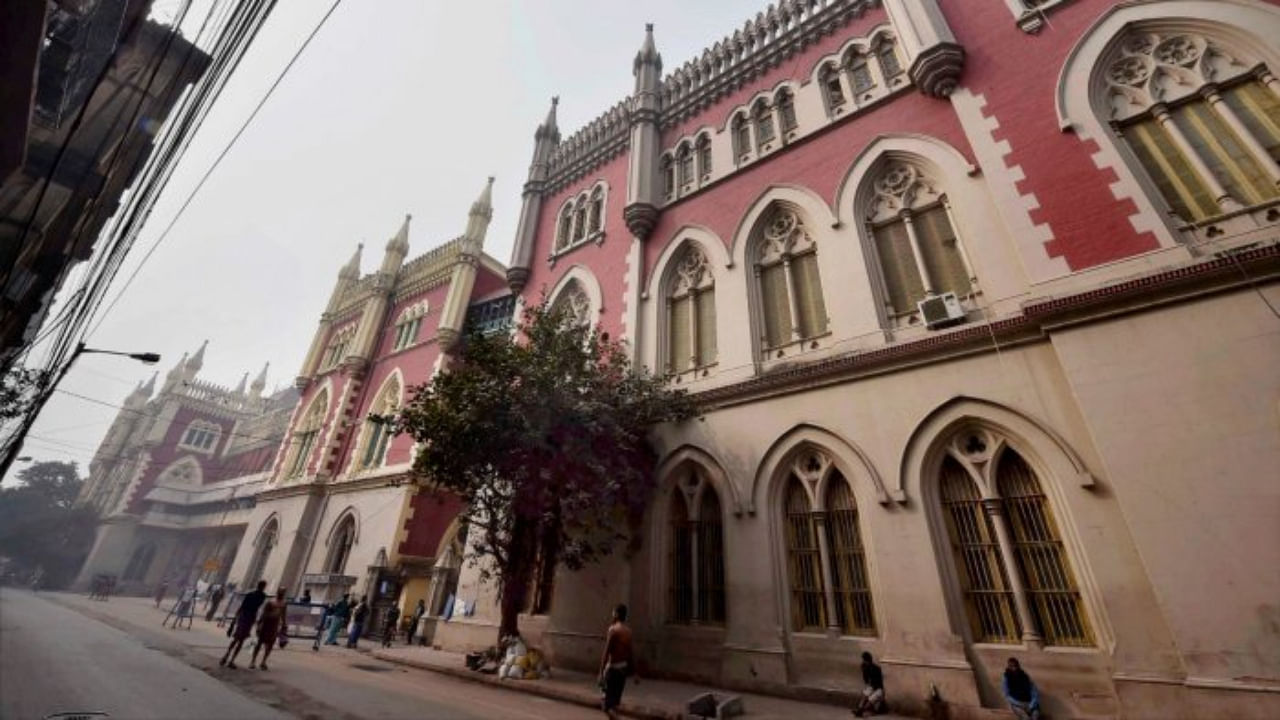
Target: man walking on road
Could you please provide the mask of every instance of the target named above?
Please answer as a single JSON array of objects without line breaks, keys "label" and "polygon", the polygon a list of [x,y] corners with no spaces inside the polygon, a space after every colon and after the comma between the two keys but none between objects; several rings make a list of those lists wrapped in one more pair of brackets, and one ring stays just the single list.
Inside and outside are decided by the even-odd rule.
[{"label": "man walking on road", "polygon": [[611,624],[607,632],[606,645],[602,659],[599,681],[604,694],[602,706],[605,713],[611,720],[618,720],[618,709],[627,678],[634,671],[633,660],[633,644],[632,631],[625,623],[628,612],[626,604],[619,604],[614,610]]},{"label": "man walking on road", "polygon": [[385,618],[385,624],[382,645],[385,648],[390,647],[395,637],[400,618],[400,611],[397,605],[392,605],[387,611]]},{"label": "man walking on road", "polygon": [[274,599],[267,601],[263,607],[262,615],[258,623],[257,642],[252,653],[249,669],[254,669],[256,664],[259,650],[263,650],[263,657],[260,666],[260,670],[268,670],[267,660],[279,635],[285,629],[286,615],[285,588],[279,588]]},{"label": "man walking on road", "polygon": [[337,638],[339,632],[347,623],[349,616],[349,594],[345,594],[330,608],[325,645],[338,645]]},{"label": "man walking on road", "polygon": [[358,647],[358,641],[363,631],[364,626],[369,611],[368,604],[365,597],[361,597],[353,612],[351,630],[348,638],[347,647],[353,649]]},{"label": "man walking on road", "polygon": [[230,629],[232,640],[226,652],[218,664],[233,669],[237,667],[234,662],[244,642],[251,634],[259,611],[267,597],[265,591],[266,581],[259,581],[256,590],[246,594],[242,602]]}]

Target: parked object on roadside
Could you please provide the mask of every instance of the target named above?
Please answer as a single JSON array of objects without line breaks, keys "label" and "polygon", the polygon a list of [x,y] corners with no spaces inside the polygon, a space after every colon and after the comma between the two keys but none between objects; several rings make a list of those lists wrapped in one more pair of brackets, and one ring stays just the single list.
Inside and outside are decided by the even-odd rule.
[{"label": "parked object on roadside", "polygon": [[1015,658],[1009,658],[1002,680],[1002,692],[1017,720],[1040,720],[1041,714],[1037,687],[1028,674],[1021,667],[1019,661]]},{"label": "parked object on roadside", "polygon": [[529,648],[519,636],[515,636],[507,644],[502,663],[498,669],[498,676],[502,679],[538,679],[550,677],[550,669],[544,655],[535,648]]}]

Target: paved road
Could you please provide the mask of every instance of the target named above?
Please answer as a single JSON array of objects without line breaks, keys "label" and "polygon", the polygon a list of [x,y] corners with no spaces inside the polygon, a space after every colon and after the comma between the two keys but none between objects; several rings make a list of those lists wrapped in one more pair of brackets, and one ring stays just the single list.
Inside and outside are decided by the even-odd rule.
[{"label": "paved road", "polygon": [[274,719],[288,717],[197,669],[153,649],[122,632],[39,598],[30,592],[0,589],[0,717],[17,720],[38,719],[54,712],[95,711],[108,712],[113,720],[121,718],[176,720],[222,717]]},{"label": "paved road", "polygon": [[[93,709],[111,712],[111,720],[126,718],[281,718],[360,720],[368,718],[430,720],[596,720],[602,714],[583,707],[491,687],[381,661],[363,653],[331,647],[314,654],[308,642],[298,642],[272,655],[270,672],[248,671],[246,654],[241,656],[239,671],[216,666],[227,639],[199,619],[193,631],[159,628],[165,613],[133,598],[115,598],[108,604],[93,603],[76,596],[58,596],[55,603],[25,591],[4,590],[0,592],[0,719],[39,719],[43,713],[67,709]],[[62,700],[97,701],[96,707],[66,707]],[[108,705],[93,694],[99,688],[118,704]],[[71,602],[79,611],[62,607]]]}]

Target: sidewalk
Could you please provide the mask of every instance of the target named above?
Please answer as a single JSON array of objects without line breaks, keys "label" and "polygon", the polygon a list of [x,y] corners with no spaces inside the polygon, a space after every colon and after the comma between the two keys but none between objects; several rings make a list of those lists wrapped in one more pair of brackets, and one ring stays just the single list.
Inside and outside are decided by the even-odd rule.
[{"label": "sidewalk", "polygon": [[[698,694],[709,691],[719,695],[737,695],[741,697],[747,720],[850,720],[853,716],[847,707],[802,702],[768,696],[727,691],[705,686],[666,680],[642,679],[638,682],[628,683],[620,710],[625,715],[644,720],[681,719],[686,703]],[[418,647],[397,646],[389,649],[373,648],[372,655],[380,659],[446,674],[459,678],[591,707],[599,707],[600,696],[595,677],[586,673],[553,668],[551,678],[536,680],[500,680],[495,676],[472,671],[465,667],[463,654]],[[880,715],[881,720],[907,720],[904,716]]]}]

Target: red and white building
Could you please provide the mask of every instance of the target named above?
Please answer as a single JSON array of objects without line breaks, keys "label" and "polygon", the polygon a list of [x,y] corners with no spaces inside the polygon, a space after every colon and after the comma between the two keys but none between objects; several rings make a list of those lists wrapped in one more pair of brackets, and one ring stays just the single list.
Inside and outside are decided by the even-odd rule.
[{"label": "red and white building", "polygon": [[[1262,0],[783,0],[666,75],[652,27],[634,60],[635,91],[578,132],[562,138],[553,109],[538,129],[508,281],[524,304],[547,295],[631,347],[636,361],[668,375],[707,405],[704,418],[656,431],[662,464],[641,553],[576,573],[564,571],[521,627],[561,665],[594,668],[611,605],[628,602],[647,669],[737,687],[816,695],[859,689],[858,652],[868,649],[884,664],[894,708],[921,713],[934,690],[959,718],[1005,707],[998,689],[1006,658],[1016,655],[1036,679],[1050,717],[1274,717],[1280,714],[1280,371],[1280,79],[1280,8]],[[465,567],[456,593],[462,613],[436,630],[436,643],[455,648],[491,645],[499,615],[492,591]]]}]

